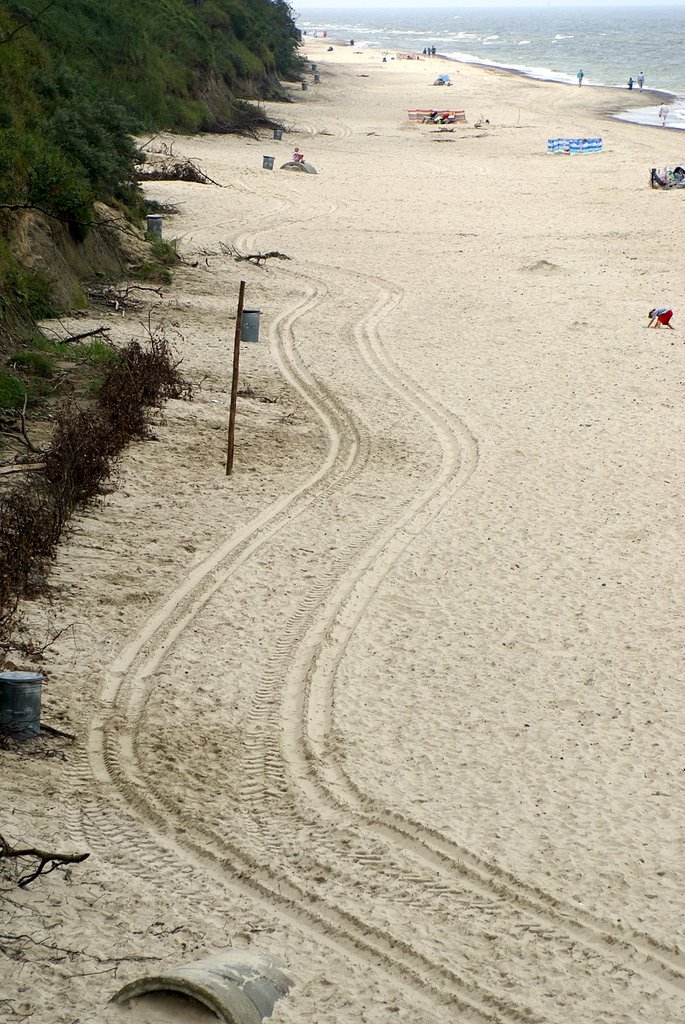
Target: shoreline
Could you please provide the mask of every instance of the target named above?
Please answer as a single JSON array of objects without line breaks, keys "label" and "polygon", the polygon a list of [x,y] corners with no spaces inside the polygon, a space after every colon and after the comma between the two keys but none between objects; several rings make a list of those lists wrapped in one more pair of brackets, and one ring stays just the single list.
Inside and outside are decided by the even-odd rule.
[{"label": "shoreline", "polygon": [[[648,97],[654,102],[632,103],[633,108],[648,110],[657,107],[666,101],[672,108],[677,107],[685,112],[685,98],[671,91],[656,89],[630,90],[622,86],[584,84],[583,89],[601,90],[622,95],[628,92],[631,98]],[[574,83],[555,78],[534,75],[514,66],[496,65],[475,60],[465,61],[437,52],[431,60],[439,59],[463,68],[474,67],[482,70],[531,81],[564,86],[571,88],[579,88]],[[610,118],[645,127],[661,127],[656,115],[653,121],[645,121],[628,116],[631,108],[620,102],[613,112],[607,115]],[[381,53],[394,53],[396,60],[400,53],[413,53],[416,61],[427,60],[419,51],[395,49],[367,44],[363,50]],[[344,40],[332,37],[328,44],[348,48],[348,43]],[[672,124],[665,126],[672,131],[685,131],[685,119],[681,126]]]}]

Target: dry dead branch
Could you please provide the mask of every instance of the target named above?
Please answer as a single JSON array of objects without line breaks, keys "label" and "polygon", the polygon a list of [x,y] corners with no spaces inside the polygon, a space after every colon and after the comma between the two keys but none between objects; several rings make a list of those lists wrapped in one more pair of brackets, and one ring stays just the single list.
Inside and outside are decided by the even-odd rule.
[{"label": "dry dead branch", "polygon": [[135,176],[138,181],[148,181],[175,180],[193,182],[203,184],[210,184],[220,187],[225,187],[210,177],[189,159],[171,157],[157,162],[151,166],[141,165],[136,169]]},{"label": "dry dead branch", "polygon": [[278,251],[272,251],[261,253],[248,254],[242,253],[231,244],[220,242],[220,250],[226,255],[230,256],[237,262],[241,262],[246,261],[258,266],[263,265],[269,259],[291,260],[291,257]]},{"label": "dry dead branch", "polygon": [[31,859],[35,862],[32,867],[27,873],[20,876],[17,882],[19,887],[24,888],[41,875],[49,873],[61,866],[67,864],[81,863],[91,855],[87,852],[80,854],[70,854],[47,851],[34,847],[13,847],[0,833],[0,859],[9,859],[16,860]]},{"label": "dry dead branch", "polygon": [[59,339],[59,344],[69,344],[83,340],[87,338],[103,334],[111,330],[111,328],[107,326],[100,326],[98,328],[65,337]]},{"label": "dry dead branch", "polygon": [[30,472],[43,469],[45,468],[45,463],[37,462],[25,464],[5,467],[0,467],[0,476],[10,475],[16,473]]},{"label": "dry dead branch", "polygon": [[115,311],[121,312],[122,316],[129,310],[134,310],[142,308],[142,303],[131,296],[133,291],[151,291],[163,298],[163,293],[160,288],[149,286],[135,285],[119,288],[112,285],[107,285],[102,287],[93,287],[85,289],[87,295],[90,300],[113,307]]}]

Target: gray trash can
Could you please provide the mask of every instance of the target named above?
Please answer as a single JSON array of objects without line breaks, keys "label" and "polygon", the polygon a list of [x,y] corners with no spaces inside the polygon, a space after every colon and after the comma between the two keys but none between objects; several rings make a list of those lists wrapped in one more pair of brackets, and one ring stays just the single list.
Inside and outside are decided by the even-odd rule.
[{"label": "gray trash can", "polygon": [[241,341],[246,342],[259,342],[260,317],[261,311],[258,309],[243,309],[242,315],[241,334]]},{"label": "gray trash can", "polygon": [[274,166],[275,157],[271,156],[266,156],[266,154],[263,158],[263,169],[268,169],[273,170]]},{"label": "gray trash can", "polygon": [[312,63],[311,66],[311,70],[312,72],[316,72],[317,70],[317,65],[316,63]]},{"label": "gray trash can", "polygon": [[163,234],[163,216],[159,214],[155,214],[146,216],[146,233],[161,238]]},{"label": "gray trash can", "polygon": [[301,83],[302,91],[307,91],[308,89],[308,83],[304,81]]},{"label": "gray trash can", "polygon": [[0,673],[0,732],[20,740],[24,740],[40,735],[41,701],[44,676],[39,672],[6,671]]},{"label": "gray trash can", "polygon": [[318,74],[314,74],[314,83],[320,83],[320,75]]},{"label": "gray trash can", "polygon": [[273,132],[273,136],[274,140],[279,141],[283,140],[282,139],[282,129],[276,128],[274,128]]}]

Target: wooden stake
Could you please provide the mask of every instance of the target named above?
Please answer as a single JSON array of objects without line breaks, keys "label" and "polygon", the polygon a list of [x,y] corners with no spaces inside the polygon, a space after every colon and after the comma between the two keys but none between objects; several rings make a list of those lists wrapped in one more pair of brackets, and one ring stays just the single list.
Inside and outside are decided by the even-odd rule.
[{"label": "wooden stake", "polygon": [[231,475],[233,467],[235,422],[237,399],[239,368],[240,345],[245,286],[245,281],[241,281],[240,284],[236,322],[233,359],[232,382],[228,430],[226,475]]}]

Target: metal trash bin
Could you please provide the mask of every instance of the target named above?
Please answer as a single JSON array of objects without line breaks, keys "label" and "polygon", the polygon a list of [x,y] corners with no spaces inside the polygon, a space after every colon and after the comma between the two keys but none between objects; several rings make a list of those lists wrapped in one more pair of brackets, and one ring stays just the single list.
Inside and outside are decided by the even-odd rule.
[{"label": "metal trash bin", "polygon": [[39,672],[6,671],[0,673],[0,732],[13,737],[19,741],[40,735],[41,701],[44,676]]},{"label": "metal trash bin", "polygon": [[283,140],[282,139],[282,135],[283,135],[282,129],[278,128],[274,128],[273,132],[273,136],[274,140],[279,141]]},{"label": "metal trash bin", "polygon": [[260,318],[261,310],[257,309],[243,309],[242,313],[241,334],[241,341],[246,342],[259,342]]},{"label": "metal trash bin", "polygon": [[276,157],[263,155],[263,169],[273,170],[274,166],[275,158]]},{"label": "metal trash bin", "polygon": [[311,66],[311,70],[312,72],[316,72],[317,70],[317,65],[316,63],[312,63]]},{"label": "metal trash bin", "polygon": [[163,216],[159,214],[146,215],[146,234],[161,238],[163,234]]},{"label": "metal trash bin", "polygon": [[314,83],[320,83],[320,75],[318,74],[314,74]]},{"label": "metal trash bin", "polygon": [[307,91],[308,89],[308,83],[304,81],[301,83],[302,91]]}]

